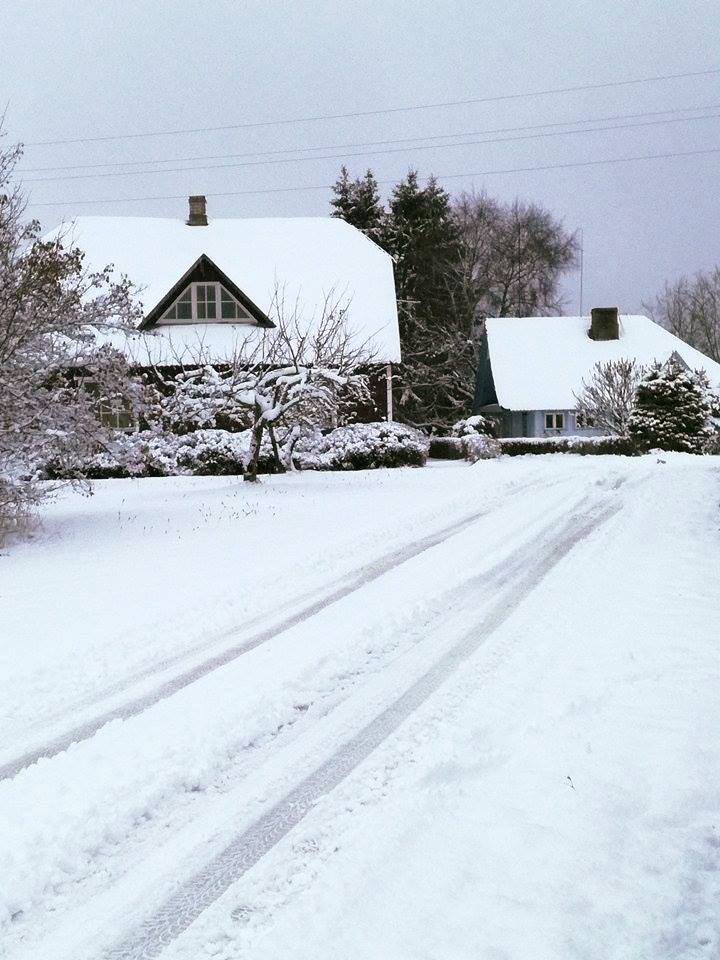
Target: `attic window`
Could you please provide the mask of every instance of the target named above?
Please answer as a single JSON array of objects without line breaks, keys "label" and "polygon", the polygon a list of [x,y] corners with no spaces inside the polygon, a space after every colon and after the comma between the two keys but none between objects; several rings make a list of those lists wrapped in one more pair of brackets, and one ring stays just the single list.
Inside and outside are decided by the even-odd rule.
[{"label": "attic window", "polygon": [[192,282],[160,319],[159,323],[176,324],[198,322],[214,322],[239,323],[255,322],[254,318],[220,282],[199,283]]}]

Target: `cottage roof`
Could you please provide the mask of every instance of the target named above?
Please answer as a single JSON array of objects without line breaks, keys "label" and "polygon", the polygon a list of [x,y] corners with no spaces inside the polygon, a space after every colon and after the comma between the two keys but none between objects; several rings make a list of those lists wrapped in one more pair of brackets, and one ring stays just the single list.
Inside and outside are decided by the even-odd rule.
[{"label": "cottage roof", "polygon": [[622,358],[634,359],[644,366],[655,360],[665,361],[676,351],[691,369],[704,369],[713,385],[720,386],[720,365],[707,357],[643,315],[621,315],[619,319],[620,339],[603,341],[593,340],[588,336],[589,317],[559,317],[487,318],[486,323],[489,355],[498,405],[509,410],[558,410],[572,409],[577,405],[573,395],[580,392],[583,379],[587,379],[596,363]]},{"label": "cottage roof", "polygon": [[[80,217],[71,225],[68,238],[86,253],[86,266],[93,271],[113,263],[116,276],[125,275],[140,289],[139,297],[146,317],[196,261],[205,254],[262,312],[270,314],[274,295],[279,287],[288,305],[297,304],[308,325],[320,316],[327,297],[348,305],[348,324],[358,344],[370,343],[378,362],[399,362],[400,348],[392,262],[390,256],[356,229],[338,218],[211,219],[207,226],[188,226],[182,220],[142,217]],[[202,344],[218,362],[232,355],[240,341],[258,335],[257,328],[241,323],[201,323],[156,327],[155,332],[130,337],[126,349],[138,359],[150,357],[156,363]]]}]

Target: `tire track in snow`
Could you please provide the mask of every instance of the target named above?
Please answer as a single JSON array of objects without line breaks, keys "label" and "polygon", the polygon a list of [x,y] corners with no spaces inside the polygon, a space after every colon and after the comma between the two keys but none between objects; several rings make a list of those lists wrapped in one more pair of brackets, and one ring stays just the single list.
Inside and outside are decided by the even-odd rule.
[{"label": "tire track in snow", "polygon": [[44,758],[50,758],[68,749],[71,745],[88,739],[109,722],[118,719],[124,720],[141,713],[153,705],[295,626],[313,617],[329,606],[344,598],[409,560],[439,545],[504,505],[509,497],[516,497],[542,482],[533,481],[518,486],[508,492],[500,502],[465,516],[431,534],[421,538],[366,564],[339,580],[335,589],[329,592],[324,588],[309,595],[320,597],[299,610],[178,674],[150,691],[110,709],[15,757],[0,764],[0,781],[14,777],[25,768]]},{"label": "tire track in snow", "polygon": [[105,954],[105,960],[154,960],[235,882],[254,866],[306,816],[318,800],[333,790],[405,721],[434,694],[462,663],[471,657],[491,634],[504,623],[531,592],[576,545],[621,509],[621,503],[598,504],[579,517],[575,516],[546,541],[547,550],[532,558],[532,562],[519,571],[513,585],[513,604],[504,596],[415,682],[256,821],[192,878],[178,887],[155,914],[142,923],[136,931]]}]

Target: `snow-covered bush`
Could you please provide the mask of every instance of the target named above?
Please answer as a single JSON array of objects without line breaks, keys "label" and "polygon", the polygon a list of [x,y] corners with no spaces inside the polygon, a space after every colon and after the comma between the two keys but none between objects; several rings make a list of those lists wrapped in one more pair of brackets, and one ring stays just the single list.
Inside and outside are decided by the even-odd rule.
[{"label": "snow-covered bush", "polygon": [[160,421],[165,429],[177,434],[186,434],[205,429],[218,429],[233,432],[240,432],[249,428],[252,422],[252,416],[242,389],[246,386],[245,378],[232,369],[222,372],[210,365],[205,365],[177,374],[172,381],[164,383],[164,394],[159,400]]},{"label": "snow-covered bush", "polygon": [[628,422],[628,434],[639,450],[646,451],[655,448],[701,454],[712,434],[711,419],[712,408],[707,377],[701,372],[690,372],[672,355],[667,363],[654,363],[637,386],[634,403]]},{"label": "snow-covered bush", "polygon": [[181,439],[171,434],[159,434],[153,431],[143,431],[132,434],[118,434],[102,448],[85,455],[78,455],[73,458],[51,459],[45,464],[43,474],[46,479],[90,479],[108,479],[175,475],[178,471],[176,458]]},{"label": "snow-covered bush", "polygon": [[471,462],[475,462],[481,459],[489,459],[497,457],[502,453],[502,449],[498,441],[493,438],[476,433],[466,435],[461,438],[463,457]]},{"label": "snow-covered bush", "polygon": [[[77,457],[73,460],[49,461],[45,466],[42,476],[46,479],[64,479],[83,480],[174,476],[179,475],[243,475],[250,459],[251,434],[249,430],[239,433],[220,430],[199,430],[179,436],[151,431],[144,431],[133,434],[119,434],[102,449],[83,457]],[[262,473],[276,472],[276,465],[270,439],[264,438],[260,452],[259,469]]]},{"label": "snow-covered bush", "polygon": [[493,437],[496,435],[495,426],[491,420],[480,415],[474,415],[454,423],[451,429],[451,436],[458,437],[470,436],[478,434],[484,436]]},{"label": "snow-covered bush", "polygon": [[720,455],[720,394],[715,391],[710,391],[709,396],[710,410],[709,433],[705,445],[704,452],[713,455]]},{"label": "snow-covered bush", "polygon": [[[247,469],[251,454],[251,430],[238,433],[220,430],[201,430],[184,436],[177,449],[176,460],[179,470],[189,472],[195,475],[243,475]],[[261,445],[258,467],[260,473],[271,473],[277,470],[270,439],[265,436]]]},{"label": "snow-covered bush", "polygon": [[422,466],[427,460],[429,443],[427,437],[415,428],[397,423],[378,422],[367,424],[353,424],[338,428],[325,435],[316,434],[298,440],[294,452],[294,462],[301,469],[330,470],[372,469],[381,467]]}]

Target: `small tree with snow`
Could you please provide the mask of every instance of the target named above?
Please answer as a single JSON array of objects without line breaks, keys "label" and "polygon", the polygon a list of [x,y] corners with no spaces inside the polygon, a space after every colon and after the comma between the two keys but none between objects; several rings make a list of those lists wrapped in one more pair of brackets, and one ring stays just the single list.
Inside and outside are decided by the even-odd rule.
[{"label": "small tree with snow", "polygon": [[[10,181],[21,151],[18,147],[0,150],[0,531],[16,526],[28,508],[46,490],[33,479],[37,466],[48,459],[69,457],[80,449],[88,449],[108,434],[100,422],[99,405],[139,401],[140,389],[130,383],[122,356],[113,349],[97,349],[97,331],[109,325],[134,325],[139,317],[132,301],[130,283],[111,283],[109,270],[92,274],[84,270],[82,252],[59,239],[43,242],[38,222],[24,220],[25,200]],[[83,387],[83,381],[92,381],[92,390]]]},{"label": "small tree with snow", "polygon": [[644,369],[633,360],[621,358],[617,360],[596,363],[588,380],[583,382],[581,393],[575,395],[577,416],[580,423],[591,425],[612,435],[624,436],[627,431],[629,418],[632,411],[637,387],[643,377]]},{"label": "small tree with snow", "polygon": [[628,434],[641,451],[656,448],[694,453],[702,453],[711,434],[711,407],[707,377],[703,372],[688,371],[677,358],[671,356],[664,365],[657,362],[652,365],[638,385],[632,410],[628,422]]},{"label": "small tree with snow", "polygon": [[[264,431],[268,433],[279,470],[292,469],[292,451],[304,427],[336,426],[338,406],[343,393],[349,389],[359,396],[367,396],[367,375],[358,371],[372,362],[372,351],[367,343],[359,343],[348,325],[348,304],[340,302],[331,292],[326,298],[317,317],[306,317],[299,301],[289,305],[282,290],[277,288],[270,313],[276,327],[265,334],[261,343],[249,357],[239,359],[247,365],[245,400],[252,412],[250,459],[245,479],[255,481]],[[284,427],[284,435],[280,444],[277,430]]]},{"label": "small tree with snow", "polygon": [[359,370],[372,362],[372,351],[367,344],[358,342],[348,324],[348,305],[337,299],[332,292],[326,297],[317,316],[307,316],[299,300],[289,304],[281,288],[277,286],[269,313],[275,325],[272,329],[251,332],[222,370],[215,370],[208,364],[201,347],[193,362],[173,382],[162,384],[166,394],[160,402],[160,418],[163,426],[177,433],[188,433],[201,428],[250,429],[250,445],[245,474],[245,480],[256,481],[261,452],[269,440],[278,472],[293,468],[292,453],[297,440],[308,429],[335,428],[338,424],[339,415],[349,401],[371,405],[367,374]]}]

